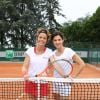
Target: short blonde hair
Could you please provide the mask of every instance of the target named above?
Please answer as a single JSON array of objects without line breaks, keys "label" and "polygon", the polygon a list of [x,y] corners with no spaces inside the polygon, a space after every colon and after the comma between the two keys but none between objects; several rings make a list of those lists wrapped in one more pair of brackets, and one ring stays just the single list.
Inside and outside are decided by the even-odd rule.
[{"label": "short blonde hair", "polygon": [[41,27],[39,28],[38,29],[36,33],[36,39],[38,37],[40,33],[45,33],[47,36],[47,40],[49,40],[49,31],[46,29]]}]

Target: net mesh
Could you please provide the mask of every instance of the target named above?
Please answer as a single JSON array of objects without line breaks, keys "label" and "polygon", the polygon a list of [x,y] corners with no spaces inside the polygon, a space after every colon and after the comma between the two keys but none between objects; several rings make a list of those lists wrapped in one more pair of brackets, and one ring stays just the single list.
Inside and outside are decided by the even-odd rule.
[{"label": "net mesh", "polygon": [[[94,79],[76,79],[70,80],[72,79],[54,78],[35,78],[30,79],[30,83],[29,81],[24,81],[24,79],[20,78],[0,78],[0,100],[100,100],[100,78]],[[37,91],[34,90],[37,89]],[[32,85],[35,84],[34,86]],[[34,87],[35,85],[35,89]],[[30,88],[27,88],[28,87]]]}]

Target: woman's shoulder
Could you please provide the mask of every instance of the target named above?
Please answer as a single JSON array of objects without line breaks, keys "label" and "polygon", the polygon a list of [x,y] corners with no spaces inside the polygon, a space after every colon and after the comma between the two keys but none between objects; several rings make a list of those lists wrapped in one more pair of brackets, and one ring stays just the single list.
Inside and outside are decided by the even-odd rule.
[{"label": "woman's shoulder", "polygon": [[50,48],[46,47],[46,50],[52,52],[54,51]]},{"label": "woman's shoulder", "polygon": [[34,51],[34,47],[30,47],[25,51],[27,52]]},{"label": "woman's shoulder", "polygon": [[51,55],[52,57],[53,51],[53,50],[49,48],[46,48],[46,50],[45,54],[50,57]]},{"label": "woman's shoulder", "polygon": [[65,50],[68,51],[73,51],[73,49],[68,47],[65,47]]},{"label": "woman's shoulder", "polygon": [[73,54],[73,56],[76,52],[71,48],[67,48],[69,47],[65,48],[65,53],[69,54],[69,55]]}]

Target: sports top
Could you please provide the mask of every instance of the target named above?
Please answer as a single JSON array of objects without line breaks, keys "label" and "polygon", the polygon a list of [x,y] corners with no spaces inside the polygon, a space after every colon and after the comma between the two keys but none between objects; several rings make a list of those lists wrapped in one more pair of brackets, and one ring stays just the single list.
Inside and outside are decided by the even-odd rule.
[{"label": "sports top", "polygon": [[28,75],[31,77],[33,77],[38,74],[40,74],[44,69],[45,71],[46,66],[47,68],[48,62],[48,61],[50,57],[52,54],[52,50],[48,48],[46,48],[44,53],[40,55],[38,55],[36,54],[34,49],[36,48],[34,47],[32,47],[28,49],[25,53],[26,54],[30,57],[29,67],[28,71]]}]

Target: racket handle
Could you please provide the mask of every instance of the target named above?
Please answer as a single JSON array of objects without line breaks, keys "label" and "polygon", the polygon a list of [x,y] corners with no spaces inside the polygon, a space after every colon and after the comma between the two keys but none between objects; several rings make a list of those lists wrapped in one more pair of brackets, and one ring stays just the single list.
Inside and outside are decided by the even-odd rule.
[{"label": "racket handle", "polygon": [[35,77],[38,77],[38,75],[35,75]]},{"label": "racket handle", "polygon": [[72,76],[66,75],[64,75],[63,78],[70,78]]},{"label": "racket handle", "polygon": [[68,76],[69,75],[64,75],[63,78],[67,78]]}]

